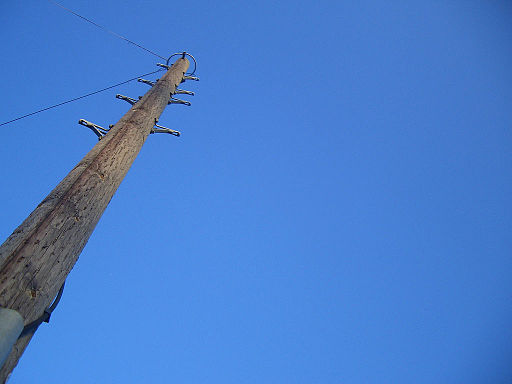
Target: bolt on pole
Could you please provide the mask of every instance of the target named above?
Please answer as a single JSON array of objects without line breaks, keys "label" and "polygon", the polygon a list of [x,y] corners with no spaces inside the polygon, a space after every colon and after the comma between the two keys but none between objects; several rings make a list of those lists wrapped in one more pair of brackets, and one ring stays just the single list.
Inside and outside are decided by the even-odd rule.
[{"label": "bolt on pole", "polygon": [[[131,108],[71,171],[8,238],[0,247],[0,308],[17,311],[23,319],[25,326],[40,318],[56,296],[77,260],[105,209],[131,166],[159,117],[169,102],[171,96],[182,81],[190,63],[183,54],[168,70],[164,76],[138,101]],[[37,328],[37,326],[27,332],[23,331],[15,343],[0,372],[0,383],[4,383],[14,368]]]}]

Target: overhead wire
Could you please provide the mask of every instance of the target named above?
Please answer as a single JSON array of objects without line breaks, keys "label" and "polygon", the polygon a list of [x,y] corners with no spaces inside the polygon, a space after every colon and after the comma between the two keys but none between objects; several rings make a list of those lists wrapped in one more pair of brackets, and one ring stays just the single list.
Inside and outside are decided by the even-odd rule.
[{"label": "overhead wire", "polygon": [[84,95],[70,99],[60,103],[43,108],[34,112],[29,113],[8,121],[1,123],[0,122],[0,126],[6,125],[13,122],[54,108],[76,101],[99,93],[116,87],[130,82],[142,77],[151,75],[164,70],[160,69],[155,71],[141,75],[119,83],[109,86],[93,92],[88,93]]},{"label": "overhead wire", "polygon": [[118,34],[99,24],[65,7],[61,4],[53,0],[47,0],[50,2],[58,6],[76,16],[109,33],[117,37],[146,51],[147,52],[164,60],[168,59],[146,48],[141,45],[134,42],[123,36]]},{"label": "overhead wire", "polygon": [[[141,75],[136,77],[113,85],[75,98],[71,99],[65,101],[27,114],[5,122],[1,123],[0,124],[2,126],[45,111],[73,102],[116,87],[135,80],[141,77],[150,75],[162,71],[160,68],[159,70]],[[47,0],[51,3],[82,19],[107,32],[151,54],[164,60],[168,59],[148,49],[141,45],[136,43],[121,35],[81,15],[53,0]]]}]

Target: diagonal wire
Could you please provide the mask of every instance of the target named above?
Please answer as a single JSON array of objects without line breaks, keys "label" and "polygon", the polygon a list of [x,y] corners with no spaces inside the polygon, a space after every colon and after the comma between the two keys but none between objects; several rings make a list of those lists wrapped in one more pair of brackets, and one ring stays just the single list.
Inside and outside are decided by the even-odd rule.
[{"label": "diagonal wire", "polygon": [[163,57],[152,51],[130,40],[125,37],[120,35],[93,21],[87,18],[82,16],[75,12],[65,7],[61,4],[57,2],[52,0],[47,0],[50,2],[56,5],[78,17],[115,36],[128,42],[129,43],[134,45],[144,50],[149,53],[158,57],[164,60],[168,59],[164,57]]},{"label": "diagonal wire", "polygon": [[16,118],[2,123],[0,123],[0,126],[6,125],[13,122],[51,109],[82,99],[93,95],[113,88],[127,83],[135,80],[142,77],[157,73],[164,69],[159,69],[159,70],[144,74],[130,79],[110,86],[78,97],[44,108],[36,111]]}]

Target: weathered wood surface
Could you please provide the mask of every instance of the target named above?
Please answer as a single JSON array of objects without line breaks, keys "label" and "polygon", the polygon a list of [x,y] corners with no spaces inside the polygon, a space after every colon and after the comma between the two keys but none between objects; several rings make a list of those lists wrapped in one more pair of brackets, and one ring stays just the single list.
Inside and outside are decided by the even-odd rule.
[{"label": "weathered wood surface", "polygon": [[[189,65],[188,60],[180,58],[167,72],[118,122],[103,139],[99,142],[38,206],[0,247],[0,306],[17,310],[23,316],[26,325],[38,318],[51,303],[79,256],[101,216],[143,145],[155,122],[167,105],[170,95],[180,83]],[[0,383],[5,382],[33,335],[29,334],[19,339],[8,359],[0,371]]]}]

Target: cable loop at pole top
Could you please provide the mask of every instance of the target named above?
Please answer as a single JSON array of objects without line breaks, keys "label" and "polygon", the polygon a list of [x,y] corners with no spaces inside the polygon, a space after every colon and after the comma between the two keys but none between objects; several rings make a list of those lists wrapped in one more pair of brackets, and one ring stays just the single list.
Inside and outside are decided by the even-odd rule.
[{"label": "cable loop at pole top", "polygon": [[182,56],[182,58],[185,58],[185,56],[189,56],[193,61],[194,67],[193,71],[190,72],[190,71],[185,74],[188,76],[190,76],[194,74],[196,70],[197,66],[197,63],[195,58],[190,54],[186,52],[178,52],[180,53],[176,53],[172,54],[168,59],[167,58],[166,65],[169,66],[170,59],[176,56]]}]

